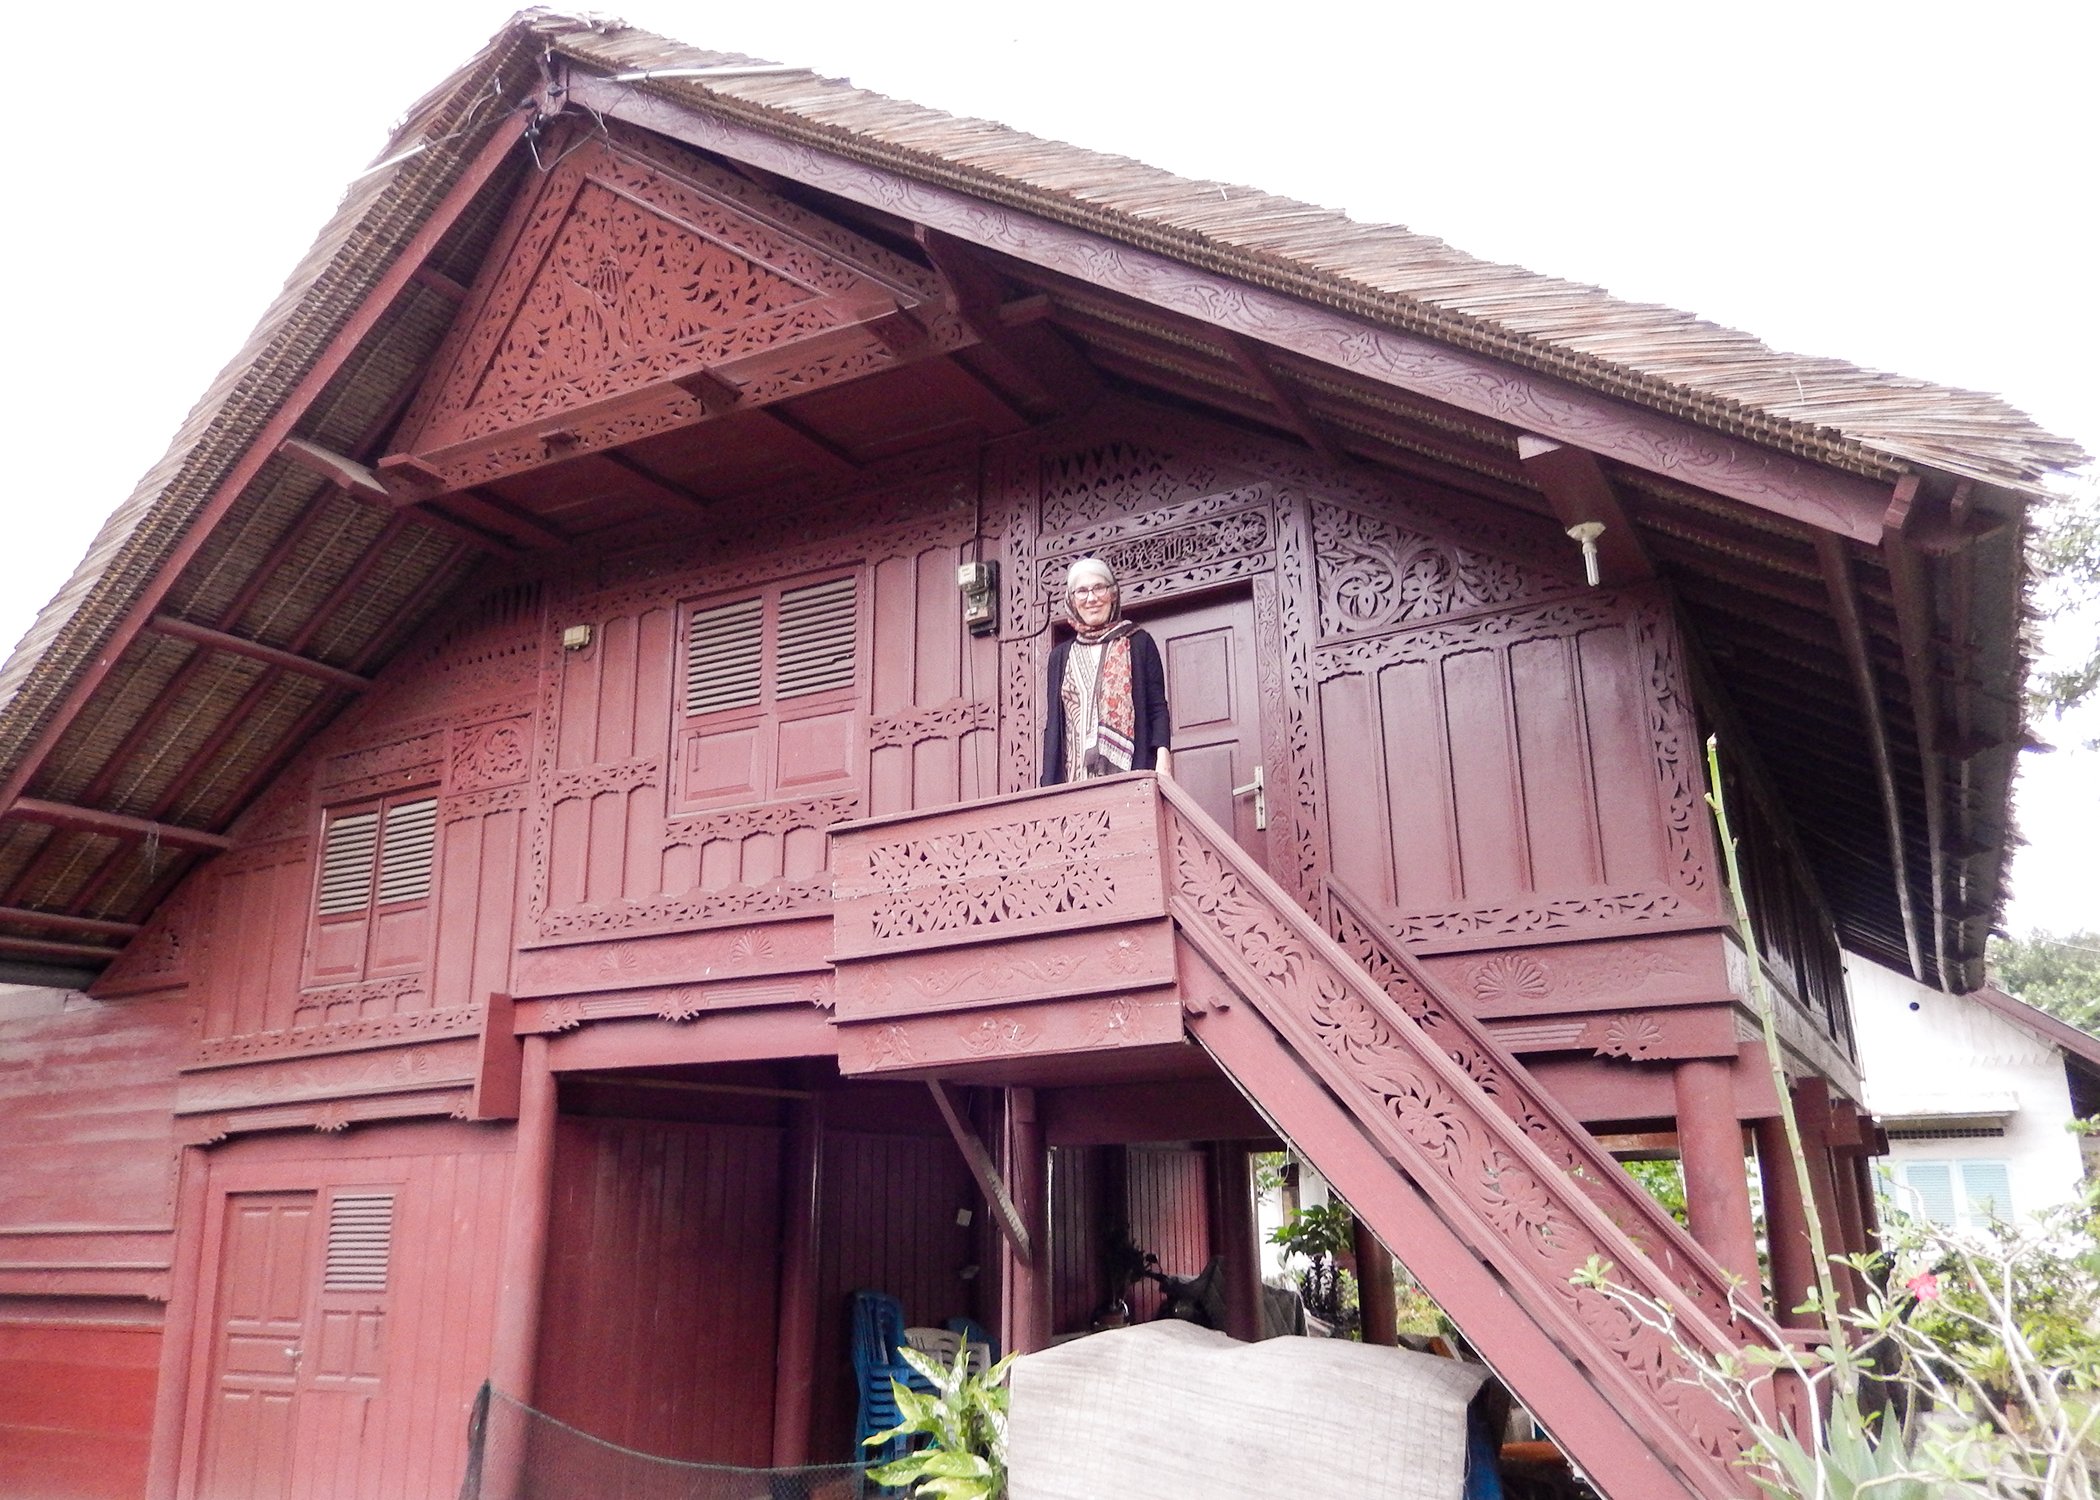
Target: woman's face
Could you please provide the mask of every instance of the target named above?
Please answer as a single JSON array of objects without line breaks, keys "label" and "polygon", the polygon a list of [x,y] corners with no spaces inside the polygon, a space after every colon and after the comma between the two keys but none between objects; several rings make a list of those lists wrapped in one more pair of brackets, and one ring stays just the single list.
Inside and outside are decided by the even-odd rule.
[{"label": "woman's face", "polygon": [[1114,589],[1112,585],[1088,583],[1071,589],[1070,596],[1074,615],[1089,630],[1098,629],[1110,620],[1114,607]]}]

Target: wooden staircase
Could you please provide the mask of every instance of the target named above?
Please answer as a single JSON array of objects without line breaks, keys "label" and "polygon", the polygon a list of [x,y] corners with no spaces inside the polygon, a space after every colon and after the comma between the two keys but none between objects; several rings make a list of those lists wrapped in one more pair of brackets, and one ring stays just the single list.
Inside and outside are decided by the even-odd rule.
[{"label": "wooden staircase", "polygon": [[[840,1068],[849,1075],[1002,1080],[1081,1079],[1197,1043],[1399,1257],[1581,1470],[1613,1500],[1724,1500],[1754,1488],[1734,1462],[1747,1440],[1734,1416],[1698,1379],[1698,1368],[1759,1337],[1731,1317],[1728,1276],[1432,977],[1387,938],[1345,890],[1327,889],[1328,931],[1290,897],[1173,781],[1138,774],[835,828],[834,1015]],[[1573,1278],[1594,1260],[1610,1263],[1613,1280],[1665,1312],[1669,1328]]]},{"label": "wooden staircase", "polygon": [[[1300,909],[1177,786],[1163,781],[1165,870],[1190,1032],[1407,1266],[1600,1490],[1613,1497],[1741,1497],[1752,1485],[1731,1463],[1747,1441],[1733,1416],[1696,1381],[1691,1356],[1722,1356],[1751,1336],[1728,1321],[1727,1277],[1533,1082],[1515,1060],[1368,922],[1342,892],[1332,902],[1346,950]],[[1675,1339],[1606,1295],[1571,1280],[1595,1256],[1613,1264],[1615,1280],[1670,1310]]]}]

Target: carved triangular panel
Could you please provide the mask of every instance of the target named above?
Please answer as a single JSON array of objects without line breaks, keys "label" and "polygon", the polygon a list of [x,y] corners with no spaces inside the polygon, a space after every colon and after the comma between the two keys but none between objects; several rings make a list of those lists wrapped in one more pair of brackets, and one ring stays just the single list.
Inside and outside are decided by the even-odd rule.
[{"label": "carved triangular panel", "polygon": [[414,456],[426,482],[463,485],[698,420],[722,402],[760,403],[883,367],[914,347],[948,347],[965,336],[943,306],[932,274],[706,160],[653,138],[623,131],[570,146],[550,171],[531,180],[404,422],[401,450]]}]

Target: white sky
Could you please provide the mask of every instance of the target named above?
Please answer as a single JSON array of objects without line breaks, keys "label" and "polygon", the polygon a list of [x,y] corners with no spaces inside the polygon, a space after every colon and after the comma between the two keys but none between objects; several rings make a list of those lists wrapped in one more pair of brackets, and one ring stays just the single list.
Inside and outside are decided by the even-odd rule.
[{"label": "white sky", "polygon": [[[2002,0],[1989,6],[1762,0],[1755,6],[1613,3],[1207,5],[820,0],[727,8],[642,0],[624,18],[699,45],[816,67],[886,93],[1438,234],[1469,251],[1695,311],[1786,347],[1999,393],[2100,453],[2100,281],[2091,268],[2100,131],[2088,92],[2100,57],[2100,8],[2057,0]],[[15,434],[0,571],[0,644],[17,639],[246,333],[396,117],[503,24],[503,3],[384,0],[334,7],[199,1],[20,31],[10,93],[13,226],[4,255],[14,293],[4,396]],[[2100,886],[2083,855],[2100,844],[2100,753],[2029,757],[2021,810],[2031,845],[2014,865],[2013,927],[2100,927]],[[2100,735],[2098,716],[2056,734],[2065,744]]]}]

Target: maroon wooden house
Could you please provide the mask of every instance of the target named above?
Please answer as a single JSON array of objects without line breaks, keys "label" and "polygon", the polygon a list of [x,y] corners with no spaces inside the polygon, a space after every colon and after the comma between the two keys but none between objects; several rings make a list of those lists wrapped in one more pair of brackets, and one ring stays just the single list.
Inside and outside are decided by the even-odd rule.
[{"label": "maroon wooden house", "polygon": [[[1763,1168],[1781,1306],[1807,1281],[1806,1214],[1847,1247],[1872,1233],[1839,945],[1969,989],[2000,897],[2010,772],[2020,740],[2020,518],[2037,482],[2080,456],[1994,400],[1770,351],[1746,337],[1240,188],[1196,182],[613,26],[527,12],[425,101],[0,677],[0,960],[17,989],[0,1004],[0,1492],[184,1500],[452,1495],[482,1380],[594,1433],[657,1454],[751,1465],[848,1455],[847,1296],[886,1289],[920,1322],[973,1314],[1021,1349],[1083,1324],[1103,1295],[1100,1234],[1120,1223],[1179,1272],[1222,1255],[1235,1328],[1254,1316],[1247,1152],[1286,1140],[1321,1169],[1603,1490],[1618,1497],[1738,1495],[1732,1427],[1678,1378],[1684,1355],[1568,1278],[1593,1254],[1674,1309],[1692,1347],[1730,1342],[1729,1275],[1761,1296],[1744,1158]],[[1169,661],[1176,773],[1035,790],[1040,685],[1064,566],[1106,557]],[[1793,1187],[1745,997],[1752,962],[1772,978],[1811,1154],[1812,1208]],[[1705,735],[1721,738],[1762,952],[1736,945],[1703,796]],[[1691,1236],[1628,1187],[1597,1135],[1667,1132],[1686,1163]],[[1597,584],[1568,530],[1597,522]]]}]

